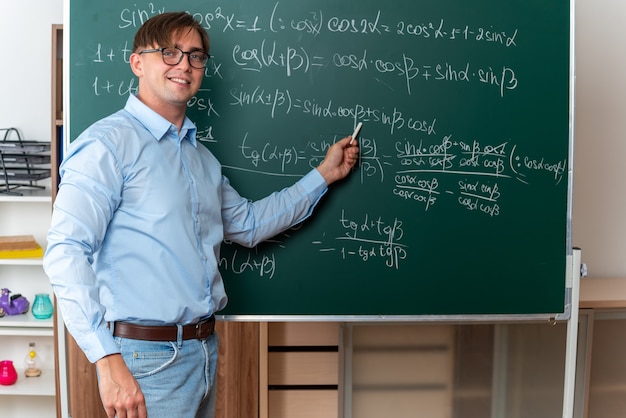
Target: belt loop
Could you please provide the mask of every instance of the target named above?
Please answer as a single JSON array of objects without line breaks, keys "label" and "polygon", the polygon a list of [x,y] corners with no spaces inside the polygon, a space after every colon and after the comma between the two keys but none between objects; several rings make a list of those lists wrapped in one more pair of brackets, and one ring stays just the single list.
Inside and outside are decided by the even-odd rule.
[{"label": "belt loop", "polygon": [[107,326],[111,335],[114,335],[115,323],[114,321],[110,321],[112,322],[108,322]]},{"label": "belt loop", "polygon": [[177,342],[179,350],[181,347],[182,349],[183,341],[183,327],[181,324],[177,324]]}]

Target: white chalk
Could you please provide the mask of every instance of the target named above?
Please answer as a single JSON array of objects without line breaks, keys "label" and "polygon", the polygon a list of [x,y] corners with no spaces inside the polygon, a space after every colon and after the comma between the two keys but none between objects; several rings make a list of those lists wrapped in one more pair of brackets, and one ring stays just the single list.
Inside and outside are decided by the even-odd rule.
[{"label": "white chalk", "polygon": [[359,122],[356,127],[351,137],[350,143],[351,145],[356,138],[362,126],[362,122]]}]

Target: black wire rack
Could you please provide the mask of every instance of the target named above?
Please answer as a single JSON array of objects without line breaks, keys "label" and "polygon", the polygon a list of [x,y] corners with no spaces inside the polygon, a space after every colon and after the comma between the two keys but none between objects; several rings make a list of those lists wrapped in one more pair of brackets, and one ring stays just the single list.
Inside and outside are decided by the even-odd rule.
[{"label": "black wire rack", "polygon": [[15,189],[26,188],[45,189],[45,186],[35,183],[51,176],[50,163],[50,143],[42,141],[32,141],[24,140],[18,129],[12,127],[10,128],[0,128],[0,194],[22,195],[23,194]]}]

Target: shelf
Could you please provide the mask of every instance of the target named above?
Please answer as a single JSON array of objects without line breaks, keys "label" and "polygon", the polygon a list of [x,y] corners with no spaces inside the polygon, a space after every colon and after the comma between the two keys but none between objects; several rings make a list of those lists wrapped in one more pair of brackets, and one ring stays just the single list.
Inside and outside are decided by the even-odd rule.
[{"label": "shelf", "polygon": [[51,318],[43,320],[37,319],[29,312],[22,315],[6,315],[0,319],[0,336],[53,336],[53,319]]},{"label": "shelf", "polygon": [[0,203],[5,202],[30,203],[44,203],[51,204],[52,201],[50,189],[31,189],[24,187],[19,189],[20,195],[16,195],[6,194],[0,193]]},{"label": "shelf", "polygon": [[43,260],[42,256],[37,258],[0,258],[0,265],[24,265],[43,266]]},{"label": "shelf", "polygon": [[25,377],[23,369],[17,369],[18,374],[19,376],[17,381],[14,385],[6,386],[0,385],[0,396],[16,396],[20,395],[27,396],[55,396],[55,375],[54,370],[44,369],[40,377]]}]

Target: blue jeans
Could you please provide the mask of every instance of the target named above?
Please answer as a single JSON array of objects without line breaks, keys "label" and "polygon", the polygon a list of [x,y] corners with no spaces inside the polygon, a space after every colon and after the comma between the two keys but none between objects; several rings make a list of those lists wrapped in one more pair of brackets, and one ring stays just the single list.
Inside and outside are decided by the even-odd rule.
[{"label": "blue jeans", "polygon": [[129,369],[140,385],[145,398],[149,418],[214,418],[217,392],[215,385],[217,373],[218,343],[218,335],[214,334],[205,340],[192,339],[167,342],[154,342],[115,337],[123,358]]}]

